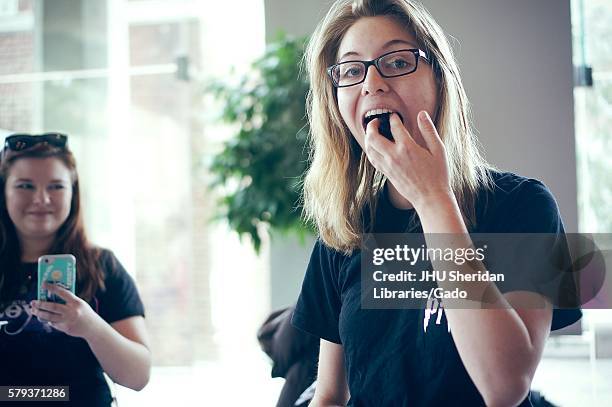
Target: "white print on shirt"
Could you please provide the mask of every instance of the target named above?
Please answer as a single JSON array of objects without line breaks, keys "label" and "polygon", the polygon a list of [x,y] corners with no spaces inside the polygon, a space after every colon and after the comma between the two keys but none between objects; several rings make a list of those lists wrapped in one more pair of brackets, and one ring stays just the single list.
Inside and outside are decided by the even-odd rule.
[{"label": "white print on shirt", "polygon": [[[433,314],[437,314],[436,325],[440,325],[442,320],[443,315],[445,310],[443,306],[441,301],[437,298],[429,296],[426,307],[424,311],[424,316],[423,325],[424,331],[426,334],[430,319]],[[448,332],[450,332],[450,325],[447,324]]]},{"label": "white print on shirt", "polygon": [[[2,312],[0,312],[0,319],[8,318],[8,323],[0,327],[0,332],[3,332],[8,335],[17,335],[23,331],[28,325],[34,316],[31,311],[31,307],[27,301],[21,300],[16,300]],[[52,328],[46,324],[40,324],[43,330],[48,332],[52,331]],[[22,316],[25,313],[25,318],[21,318]],[[20,317],[23,321],[19,321]],[[16,322],[18,326],[15,328]]]}]

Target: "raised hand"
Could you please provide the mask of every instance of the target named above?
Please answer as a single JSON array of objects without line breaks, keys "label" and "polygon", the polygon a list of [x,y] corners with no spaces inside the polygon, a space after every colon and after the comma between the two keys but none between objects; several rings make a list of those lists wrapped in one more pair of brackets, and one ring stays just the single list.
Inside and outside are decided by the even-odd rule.
[{"label": "raised hand", "polygon": [[64,300],[66,304],[35,300],[31,302],[32,312],[41,322],[47,322],[50,326],[71,336],[86,338],[90,335],[94,329],[102,320],[94,311],[87,302],[73,294],[73,293],[58,285],[45,283],[44,288]]},{"label": "raised hand", "polygon": [[378,132],[379,123],[377,118],[366,125],[365,151],[369,160],[375,168],[385,174],[398,191],[418,210],[439,197],[447,198],[452,195],[449,179],[445,148],[435,127],[427,112],[420,111],[417,118],[418,126],[426,146],[419,145],[403,125],[397,114],[392,114],[390,118],[391,129],[395,142],[389,141]]}]

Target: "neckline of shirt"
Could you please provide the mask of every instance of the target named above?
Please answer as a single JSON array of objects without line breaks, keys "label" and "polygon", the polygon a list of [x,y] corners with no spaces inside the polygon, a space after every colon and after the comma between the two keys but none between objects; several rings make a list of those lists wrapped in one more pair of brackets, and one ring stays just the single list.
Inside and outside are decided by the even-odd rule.
[{"label": "neckline of shirt", "polygon": [[384,185],[382,193],[383,203],[386,207],[398,212],[399,213],[408,214],[416,211],[414,207],[405,209],[396,207],[392,202],[390,197],[388,183],[389,181],[387,180]]}]

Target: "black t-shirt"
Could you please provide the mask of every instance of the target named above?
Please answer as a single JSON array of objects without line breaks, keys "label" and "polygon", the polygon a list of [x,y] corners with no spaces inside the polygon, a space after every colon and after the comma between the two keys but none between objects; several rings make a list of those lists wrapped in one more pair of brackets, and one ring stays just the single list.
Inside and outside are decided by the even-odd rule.
[{"label": "black t-shirt", "polygon": [[[23,263],[20,271],[26,274],[28,282],[27,293],[13,301],[10,305],[0,312],[0,320],[9,322],[0,327],[0,385],[25,385],[70,386],[70,403],[57,403],[57,405],[92,406],[109,406],[113,398],[104,377],[102,368],[85,340],[67,335],[44,324],[31,314],[30,301],[36,299],[37,277],[37,265],[33,263]],[[105,291],[98,290],[89,304],[108,324],[134,316],[144,316],[144,307],[133,280],[110,251],[103,250],[100,259],[105,275]],[[50,402],[43,402],[46,407],[54,404]]]},{"label": "black t-shirt", "polygon": [[[343,346],[347,379],[351,396],[349,406],[439,406],[460,405],[473,406],[484,405],[484,401],[463,365],[448,326],[443,306],[436,301],[428,310],[422,309],[365,309],[360,306],[361,292],[360,278],[361,256],[358,250],[347,256],[324,245],[321,241],[317,241],[313,250],[292,321],[297,328]],[[471,229],[470,233],[565,233],[554,197],[541,182],[508,173],[492,172],[495,187],[478,195],[476,206],[477,227]],[[401,233],[416,225],[410,232],[422,232],[414,210],[399,210],[390,203],[385,189],[380,195],[372,231],[378,233]],[[581,316],[580,310],[553,310],[552,329],[558,329],[577,321]],[[520,406],[531,406],[527,397]]]}]

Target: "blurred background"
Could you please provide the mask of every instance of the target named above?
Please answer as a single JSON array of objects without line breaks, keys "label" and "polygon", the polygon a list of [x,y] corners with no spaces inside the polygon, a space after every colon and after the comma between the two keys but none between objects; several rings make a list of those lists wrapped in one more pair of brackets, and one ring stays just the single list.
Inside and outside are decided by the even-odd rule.
[{"label": "blurred background", "polygon": [[[262,79],[294,60],[278,44],[280,30],[297,39],[310,34],[331,3],[327,0],[236,0],[229,2],[185,0],[0,0],[0,133],[65,131],[78,162],[84,193],[86,224],[92,241],[113,250],[137,282],[144,301],[154,355],[154,369],[150,384],[140,394],[115,385],[114,391],[121,406],[150,405],[274,405],[283,381],[270,378],[270,362],[258,346],[255,333],[270,311],[295,303],[313,239],[294,222],[298,213],[291,204],[282,212],[272,195],[249,195],[245,190],[259,179],[248,171],[276,165],[278,150],[252,147],[262,144],[253,132],[288,104],[277,102],[288,95],[303,106],[290,87],[280,96]],[[487,159],[497,167],[542,180],[555,194],[568,232],[612,233],[612,4],[609,0],[464,0],[460,2],[422,0],[451,39],[473,109],[475,123]],[[533,385],[554,403],[567,406],[612,405],[612,311],[586,310],[584,320],[550,339]],[[303,122],[283,140],[286,149],[303,142]],[[257,216],[232,212],[230,206],[239,204],[256,206]],[[240,96],[210,92],[220,82]],[[272,111],[252,100],[259,98],[276,101]],[[237,133],[248,140],[244,150],[235,142]],[[277,169],[266,174],[272,180],[282,170]],[[225,164],[233,175],[222,172]]]}]

